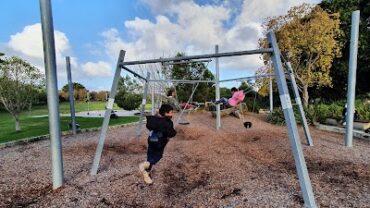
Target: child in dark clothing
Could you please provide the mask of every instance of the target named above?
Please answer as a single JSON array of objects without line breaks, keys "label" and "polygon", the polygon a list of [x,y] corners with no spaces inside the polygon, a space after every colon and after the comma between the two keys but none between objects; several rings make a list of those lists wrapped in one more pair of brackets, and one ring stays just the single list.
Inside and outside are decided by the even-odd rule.
[{"label": "child in dark clothing", "polygon": [[148,139],[147,161],[139,164],[139,168],[144,177],[144,181],[148,184],[154,183],[153,182],[149,174],[149,172],[156,163],[162,158],[165,146],[168,142],[168,139],[175,136],[176,132],[173,126],[172,118],[173,114],[173,107],[167,104],[163,104],[159,110],[159,114],[152,116],[147,116],[147,121],[146,126],[150,132]]}]

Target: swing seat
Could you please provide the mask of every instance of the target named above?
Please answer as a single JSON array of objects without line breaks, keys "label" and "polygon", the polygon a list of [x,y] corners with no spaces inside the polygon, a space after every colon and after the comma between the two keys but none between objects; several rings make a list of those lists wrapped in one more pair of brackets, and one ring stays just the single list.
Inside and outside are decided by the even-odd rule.
[{"label": "swing seat", "polygon": [[[244,113],[247,109],[247,107],[245,103],[241,103],[237,105],[237,106],[220,110],[220,114],[222,118],[223,117],[231,114],[240,119],[241,118],[241,114],[239,110],[241,108],[242,108]],[[216,117],[217,111],[212,111],[211,113],[214,118]]]}]

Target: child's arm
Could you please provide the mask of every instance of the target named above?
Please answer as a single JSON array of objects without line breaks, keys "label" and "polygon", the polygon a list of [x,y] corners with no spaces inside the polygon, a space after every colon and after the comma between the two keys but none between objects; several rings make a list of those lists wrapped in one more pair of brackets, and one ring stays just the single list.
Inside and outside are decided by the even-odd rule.
[{"label": "child's arm", "polygon": [[168,138],[174,137],[176,134],[177,133],[173,126],[172,120],[171,122],[168,122],[168,127],[166,129],[166,134]]}]

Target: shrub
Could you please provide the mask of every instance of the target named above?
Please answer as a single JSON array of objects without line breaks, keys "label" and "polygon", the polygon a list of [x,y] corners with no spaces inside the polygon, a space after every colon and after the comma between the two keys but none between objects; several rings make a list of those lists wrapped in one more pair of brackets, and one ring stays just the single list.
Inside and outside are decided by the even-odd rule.
[{"label": "shrub", "polygon": [[115,103],[121,108],[125,109],[126,110],[133,110],[137,109],[140,105],[142,100],[142,98],[140,95],[131,93],[125,93],[121,91],[119,92],[118,92],[115,99]]}]

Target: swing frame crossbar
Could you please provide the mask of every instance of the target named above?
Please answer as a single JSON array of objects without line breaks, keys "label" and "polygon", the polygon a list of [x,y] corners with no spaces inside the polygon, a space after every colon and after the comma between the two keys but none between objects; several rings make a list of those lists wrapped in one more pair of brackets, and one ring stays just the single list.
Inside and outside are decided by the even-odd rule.
[{"label": "swing frame crossbar", "polygon": [[236,56],[251,55],[268,53],[272,53],[274,49],[270,48],[262,48],[264,49],[249,50],[245,51],[227,52],[221,53],[207,54],[201,55],[183,56],[179,57],[167,58],[152,59],[135,61],[122,62],[119,66],[137,65],[144,64],[159,63],[166,62],[171,62],[191,60],[203,59],[214,58],[229,57]]},{"label": "swing frame crossbar", "polygon": [[212,61],[211,59],[206,59],[202,60],[190,60],[178,61],[162,62],[162,66],[166,66],[179,65],[184,64],[199,63],[208,63]]},{"label": "swing frame crossbar", "polygon": [[[286,77],[280,55],[281,55],[275,35],[271,30],[267,35],[267,39],[272,48],[233,52],[218,53],[218,46],[216,45],[214,54],[210,54],[189,56],[169,58],[164,58],[135,61],[124,62],[125,51],[121,50],[119,56],[110,94],[104,119],[94,159],[90,173],[92,176],[97,174],[106,136],[115,96],[117,91],[118,82],[122,68],[132,73],[133,71],[127,68],[128,65],[135,65],[157,63],[169,62],[173,61],[192,60],[211,58],[216,58],[216,81],[214,81],[216,86],[216,99],[219,99],[220,95],[219,84],[221,82],[219,79],[219,58],[237,56],[269,53],[274,67],[275,80],[276,80],[280,97],[280,101],[282,106],[287,128],[288,128],[288,134],[294,159],[298,177],[304,201],[306,207],[317,207],[313,194],[312,187],[303,153],[299,134],[292,106],[291,99],[286,81]],[[150,81],[150,74],[148,71],[145,84],[143,98],[141,109],[141,118],[142,118],[146,102],[148,87]],[[220,105],[217,105],[217,110],[216,129],[221,128],[220,115]],[[312,141],[307,139],[308,145],[313,146]],[[249,78],[237,78],[240,80],[244,80]],[[222,82],[231,81],[233,80],[222,80]],[[142,120],[140,120],[140,129],[142,125]],[[292,84],[294,89],[298,86]],[[301,99],[295,95],[296,100]],[[195,80],[199,83],[199,80]]]}]

